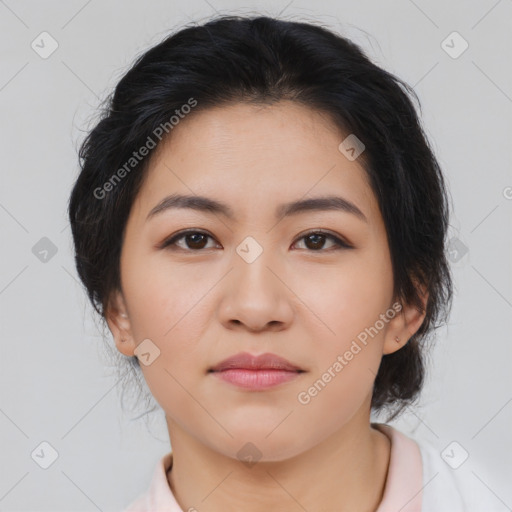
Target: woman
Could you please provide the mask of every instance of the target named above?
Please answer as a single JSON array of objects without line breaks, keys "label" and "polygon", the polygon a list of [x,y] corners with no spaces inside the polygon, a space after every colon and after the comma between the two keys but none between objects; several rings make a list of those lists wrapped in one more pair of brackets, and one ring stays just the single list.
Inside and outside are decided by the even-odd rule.
[{"label": "woman", "polygon": [[203,25],[185,28],[143,54],[118,84],[100,122],[91,130],[80,151],[82,170],[72,192],[69,209],[79,275],[96,310],[108,324],[119,352],[140,373],[165,414],[172,450],[159,461],[150,488],[126,510],[278,511],[448,511],[487,510],[500,504],[491,494],[473,497],[431,446],[422,446],[389,425],[370,422],[370,413],[387,411],[391,420],[418,397],[424,378],[423,351],[436,326],[447,317],[453,286],[444,251],[449,207],[443,177],[410,99],[411,87],[371,62],[354,43],[319,26],[262,17],[233,17],[216,18]]}]

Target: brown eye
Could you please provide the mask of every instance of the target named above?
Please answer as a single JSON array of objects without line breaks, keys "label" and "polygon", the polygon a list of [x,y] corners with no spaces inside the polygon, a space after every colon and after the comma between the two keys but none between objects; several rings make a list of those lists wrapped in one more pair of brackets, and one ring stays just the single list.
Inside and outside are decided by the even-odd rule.
[{"label": "brown eye", "polygon": [[[192,252],[198,252],[204,249],[213,248],[216,246],[207,247],[208,239],[214,240],[212,236],[207,233],[200,231],[194,231],[190,230],[175,234],[170,238],[162,243],[160,248],[165,248],[182,250]],[[302,236],[299,241],[305,240],[305,249],[314,252],[319,252],[331,250],[346,249],[353,247],[332,234],[321,231],[314,231]],[[330,240],[332,245],[326,248],[325,245]]]},{"label": "brown eye", "polygon": [[[320,231],[315,231],[317,232],[312,232],[305,235],[298,240],[305,240],[306,248],[312,251],[318,252],[322,250],[345,248],[350,248],[351,246],[344,242],[336,236]],[[325,247],[326,240],[331,240],[333,244],[330,248],[326,249]]]},{"label": "brown eye", "polygon": [[193,234],[188,234],[184,236],[185,241],[189,248],[196,249],[200,249],[204,248],[207,242],[208,236],[201,233],[191,233]]},{"label": "brown eye", "polygon": [[[318,234],[314,233],[316,234],[311,234],[306,237],[305,238],[307,247],[313,249],[321,249],[325,243],[327,237],[322,234]],[[308,245],[309,242],[312,245]]]},{"label": "brown eye", "polygon": [[[212,237],[206,233],[199,231],[189,231],[185,232],[182,232],[175,235],[161,245],[161,248],[172,248],[176,247],[185,250],[198,251],[203,249],[206,247],[208,239],[212,239]],[[180,243],[183,239],[183,243],[179,244]]]}]

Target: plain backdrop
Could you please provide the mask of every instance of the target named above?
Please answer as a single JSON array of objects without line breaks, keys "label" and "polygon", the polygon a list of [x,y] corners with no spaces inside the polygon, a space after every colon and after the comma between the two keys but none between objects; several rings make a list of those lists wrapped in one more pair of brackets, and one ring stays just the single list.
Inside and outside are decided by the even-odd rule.
[{"label": "plain backdrop", "polygon": [[[78,171],[77,150],[100,104],[136,56],[184,24],[220,13],[280,15],[285,18],[320,23],[359,43],[374,61],[413,85],[422,103],[424,125],[449,183],[454,209],[451,220],[449,253],[455,281],[454,305],[448,326],[439,332],[421,402],[393,424],[414,438],[430,442],[442,452],[453,441],[470,456],[458,469],[512,508],[512,388],[511,384],[512,254],[512,50],[511,32],[512,6],[511,0],[453,1],[432,0],[350,1],[345,0],[252,2],[213,0],[164,1],[78,0],[40,2],[0,0],[0,75],[1,149],[0,220],[2,232],[0,279],[1,336],[0,375],[0,511],[119,511],[148,486],[156,462],[171,448],[161,412],[154,413],[147,429],[143,419],[133,421],[121,410],[115,377],[103,358],[103,341],[76,274],[66,210],[69,193]],[[37,453],[57,459],[45,470]]]}]

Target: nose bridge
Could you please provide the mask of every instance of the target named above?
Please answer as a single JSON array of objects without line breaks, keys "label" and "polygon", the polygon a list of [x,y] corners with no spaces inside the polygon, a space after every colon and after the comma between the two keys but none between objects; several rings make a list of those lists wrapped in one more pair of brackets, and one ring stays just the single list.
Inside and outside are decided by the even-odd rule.
[{"label": "nose bridge", "polygon": [[[239,284],[255,288],[254,292],[259,289],[270,292],[275,286],[276,277],[270,269],[276,266],[277,259],[272,250],[271,244],[268,242],[269,238],[262,235],[258,236],[260,243],[256,237],[249,235],[244,238],[238,245],[235,251],[234,259],[235,273]],[[262,241],[265,237],[265,242]]]},{"label": "nose bridge", "polygon": [[[233,322],[242,323],[251,329],[260,329],[271,323],[285,324],[292,318],[292,310],[288,295],[288,289],[283,283],[282,277],[278,278],[280,273],[279,257],[270,248],[266,248],[253,236],[247,236],[236,247],[233,256],[233,268],[230,274],[230,282],[222,301],[221,314],[223,322]],[[262,235],[260,239],[270,239]]]}]

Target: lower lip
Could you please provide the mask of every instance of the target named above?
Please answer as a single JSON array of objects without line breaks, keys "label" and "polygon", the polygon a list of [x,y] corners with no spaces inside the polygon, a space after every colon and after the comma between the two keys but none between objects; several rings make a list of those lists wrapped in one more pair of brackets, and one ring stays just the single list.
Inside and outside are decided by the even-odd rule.
[{"label": "lower lip", "polygon": [[227,370],[213,372],[216,376],[225,381],[240,387],[253,390],[266,389],[292,380],[298,377],[301,373],[296,371],[276,370],[260,370],[238,369],[231,369]]}]

